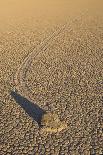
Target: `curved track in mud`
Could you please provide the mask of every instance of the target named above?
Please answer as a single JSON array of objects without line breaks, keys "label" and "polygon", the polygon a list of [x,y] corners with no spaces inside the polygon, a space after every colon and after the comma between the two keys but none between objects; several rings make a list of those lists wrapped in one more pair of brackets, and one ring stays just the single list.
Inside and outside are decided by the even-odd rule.
[{"label": "curved track in mud", "polygon": [[17,90],[23,93],[23,95],[24,95],[31,100],[33,100],[31,97],[32,93],[31,95],[29,91],[28,93],[28,88],[26,87],[25,80],[25,75],[26,71],[29,67],[29,66],[34,58],[41,52],[43,51],[44,52],[47,48],[49,46],[50,42],[51,41],[57,36],[66,28],[66,24],[61,27],[50,36],[42,42],[40,44],[37,48],[33,50],[34,51],[29,54],[28,55],[19,68],[18,68],[16,73],[14,77],[14,82]]},{"label": "curved track in mud", "polygon": [[[41,42],[39,46],[38,46],[29,54],[28,55],[24,60],[20,66],[17,70],[15,75],[14,76],[14,83],[17,91],[23,94],[24,96],[32,101],[34,101],[32,96],[32,92],[31,94],[30,91],[27,86],[25,82],[25,78],[26,72],[28,69],[33,59],[39,54],[41,53],[39,52],[44,52],[48,47],[53,39],[62,33],[63,30],[65,30],[68,24],[66,21],[65,24],[60,27],[58,28],[60,29],[58,29],[51,34],[53,35],[51,35],[42,42]],[[71,23],[75,21],[76,20],[78,20],[78,17],[74,19]],[[85,14],[81,14],[80,19],[81,17],[82,16]],[[71,26],[70,29],[71,30],[72,30]]]},{"label": "curved track in mud", "polygon": [[[30,65],[31,65],[33,58],[34,60],[36,56],[42,52],[46,52],[45,51],[49,46],[53,40],[54,39],[60,35],[66,28],[70,29],[70,31],[74,29],[68,24],[70,23],[66,23],[60,27],[59,28],[59,29],[52,33],[54,34],[51,35],[42,42],[41,42],[39,46],[37,47],[29,54],[28,55],[24,60],[23,62],[17,70],[17,71],[14,77],[14,82],[17,90],[23,95],[27,98],[34,102],[33,98],[32,91],[31,92],[29,87],[28,89],[28,87],[25,80],[26,74],[27,70],[28,71]],[[93,33],[87,29],[86,34],[87,32],[91,33],[91,37],[95,38],[93,39],[98,39],[98,37],[96,37],[94,33]],[[74,19],[71,23],[75,22],[75,20],[80,20],[83,15],[84,15],[84,14],[80,16],[80,19],[78,18]],[[77,42],[79,48],[78,39],[79,38],[76,38],[76,42]],[[88,41],[88,45],[86,45],[89,49],[89,43]],[[82,39],[82,35],[81,37],[79,39]],[[71,45],[72,46],[74,43],[71,44]],[[88,39],[88,34],[87,37]],[[99,43],[99,40],[98,41]]]}]

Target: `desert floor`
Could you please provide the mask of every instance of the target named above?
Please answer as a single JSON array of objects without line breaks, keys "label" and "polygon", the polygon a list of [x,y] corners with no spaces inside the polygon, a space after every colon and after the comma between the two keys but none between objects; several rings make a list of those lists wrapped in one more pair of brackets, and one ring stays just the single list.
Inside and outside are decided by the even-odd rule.
[{"label": "desert floor", "polygon": [[[102,119],[103,97],[103,12],[102,14],[103,4],[102,0],[22,0],[0,0],[0,111],[1,122],[0,125],[0,155],[103,155],[103,140],[102,134],[103,130]],[[58,115],[59,121],[67,125],[63,130],[55,132],[50,132],[42,129],[39,125],[45,112],[55,113]],[[51,122],[50,118],[48,118],[50,123],[54,127],[57,122]]]}]

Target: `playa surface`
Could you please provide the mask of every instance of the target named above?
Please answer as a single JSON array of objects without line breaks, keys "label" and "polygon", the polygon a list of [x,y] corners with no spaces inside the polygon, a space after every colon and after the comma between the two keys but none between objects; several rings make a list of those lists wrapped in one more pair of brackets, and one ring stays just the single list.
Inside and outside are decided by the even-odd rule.
[{"label": "playa surface", "polygon": [[[0,130],[0,155],[102,155],[103,151],[102,138],[102,116],[103,94],[103,12],[102,14],[103,7],[102,0],[27,0],[25,3],[25,0],[1,0],[0,3],[0,108],[1,110],[0,115],[1,119]],[[41,132],[39,125],[42,117],[45,112],[56,113],[57,119],[54,123],[58,120],[66,124],[64,129],[59,132],[56,128],[56,132]]]}]

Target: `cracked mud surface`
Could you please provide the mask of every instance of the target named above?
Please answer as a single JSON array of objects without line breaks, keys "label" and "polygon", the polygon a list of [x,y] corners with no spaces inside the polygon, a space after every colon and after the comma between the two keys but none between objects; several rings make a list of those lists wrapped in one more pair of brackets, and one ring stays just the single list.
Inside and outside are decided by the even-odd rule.
[{"label": "cracked mud surface", "polygon": [[[90,15],[88,11],[82,15],[80,14],[74,19],[63,20],[63,22],[50,24],[49,22],[45,22],[38,28],[39,22],[35,23],[35,30],[34,27],[28,27],[21,25],[21,27],[15,28],[13,27],[9,32],[5,32],[0,33],[0,86],[0,107],[1,111],[0,115],[1,119],[0,130],[0,155],[102,155],[103,151],[103,141],[102,134],[103,130],[102,121],[103,93],[103,22],[103,18],[97,15]],[[52,133],[41,132],[37,122],[33,119],[32,115],[28,115],[25,109],[20,106],[20,104],[9,94],[15,90],[23,97],[28,100],[28,104],[31,103],[37,104],[39,107],[48,112],[55,112],[61,122],[65,121],[67,123],[67,127],[60,132]]]}]

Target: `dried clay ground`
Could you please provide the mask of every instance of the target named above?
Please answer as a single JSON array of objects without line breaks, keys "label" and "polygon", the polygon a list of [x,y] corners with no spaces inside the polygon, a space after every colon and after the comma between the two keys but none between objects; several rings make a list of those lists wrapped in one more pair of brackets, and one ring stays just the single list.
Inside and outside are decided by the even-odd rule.
[{"label": "dried clay ground", "polygon": [[[15,0],[0,0],[0,120],[1,118],[0,127],[0,155],[103,155],[103,139],[102,135],[103,129],[102,123],[103,95],[103,12],[102,14],[103,6],[102,0],[57,0],[30,0],[25,1]],[[64,123],[65,128],[56,130],[56,132],[49,132],[50,128],[45,129],[39,125],[45,112],[49,113],[53,113],[52,118],[46,117],[45,122],[41,122],[49,125],[56,126],[56,122]],[[57,117],[57,121],[54,121],[53,115]],[[55,122],[52,123],[51,120]]]}]

